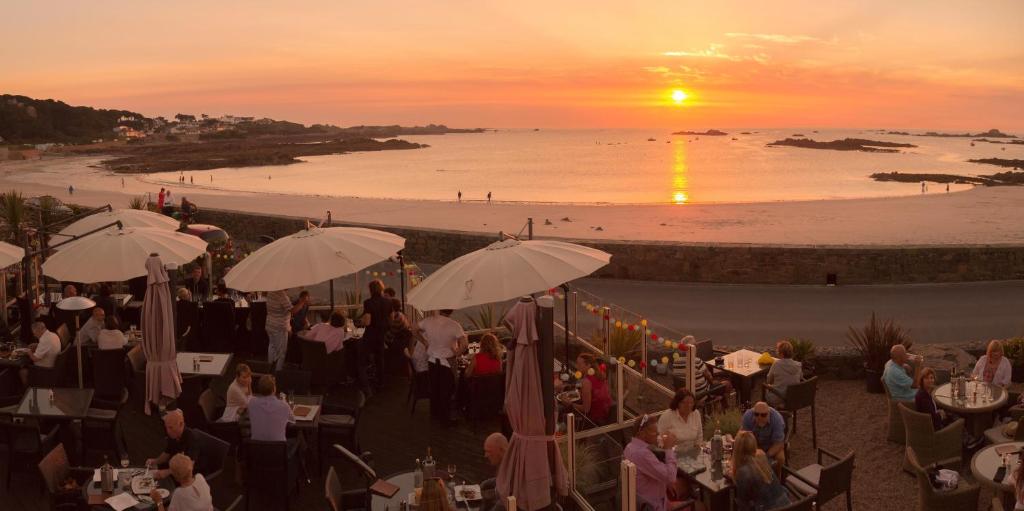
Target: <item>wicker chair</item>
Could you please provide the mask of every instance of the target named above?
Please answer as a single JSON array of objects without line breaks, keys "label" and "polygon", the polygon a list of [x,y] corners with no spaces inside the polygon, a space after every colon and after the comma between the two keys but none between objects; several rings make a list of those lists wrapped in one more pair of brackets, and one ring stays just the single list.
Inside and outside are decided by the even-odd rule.
[{"label": "wicker chair", "polygon": [[898,407],[905,429],[907,455],[904,464],[904,470],[913,473],[909,463],[910,451],[914,452],[919,462],[926,466],[935,463],[939,464],[946,468],[957,470],[963,465],[962,450],[962,439],[964,428],[964,419],[958,419],[937,432],[934,429],[931,415],[913,410],[908,404],[900,403]]},{"label": "wicker chair", "polygon": [[990,443],[995,444],[1024,441],[1024,427],[1021,427],[1021,422],[1018,417],[1017,426],[1014,436],[1007,436],[1005,433],[1006,424],[997,422],[997,425],[988,429],[984,432],[985,437]]},{"label": "wicker chair", "polygon": [[908,449],[907,458],[911,468],[917,479],[919,497],[917,510],[922,511],[954,511],[973,510],[978,508],[978,502],[980,487],[976,484],[970,482],[964,478],[961,478],[957,488],[953,490],[947,490],[939,491],[933,488],[926,471],[918,462],[913,449]]},{"label": "wicker chair", "polygon": [[[795,471],[787,467],[783,467],[786,474],[785,483],[788,488],[798,495],[813,497],[816,507],[820,509],[825,504],[845,492],[846,498],[847,510],[852,511],[852,478],[855,454],[852,450],[844,458],[820,447],[817,454],[818,463],[810,465]],[[824,465],[823,454],[832,459],[832,464]]]},{"label": "wicker chair", "polygon": [[906,444],[906,434],[904,426],[902,422],[902,418],[899,412],[898,406],[902,401],[894,401],[887,386],[883,379],[882,384],[885,391],[888,407],[888,431],[887,440],[894,443],[901,444]]},{"label": "wicker chair", "polygon": [[789,385],[784,393],[778,390],[770,384],[763,384],[763,392],[773,394],[779,398],[784,405],[779,408],[793,413],[793,432],[796,433],[797,411],[804,408],[810,408],[812,433],[812,447],[817,449],[816,438],[816,411],[815,402],[817,378],[816,376],[795,384]]}]

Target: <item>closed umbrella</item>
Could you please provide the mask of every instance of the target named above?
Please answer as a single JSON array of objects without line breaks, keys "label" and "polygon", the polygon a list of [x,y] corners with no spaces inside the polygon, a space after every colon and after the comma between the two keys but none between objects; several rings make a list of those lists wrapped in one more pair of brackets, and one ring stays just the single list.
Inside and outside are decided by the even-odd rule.
[{"label": "closed umbrella", "polygon": [[[507,364],[507,386],[505,404],[505,411],[513,431],[511,441],[498,471],[496,485],[497,492],[503,498],[514,495],[518,507],[530,511],[545,508],[551,504],[550,488],[554,487],[563,496],[567,490],[567,479],[559,450],[554,448],[554,459],[549,463],[549,443],[555,438],[545,434],[545,414],[542,384],[542,376],[550,379],[550,375],[541,375],[538,357],[538,338],[536,326],[523,324],[515,320],[534,322],[533,318],[524,313],[509,318],[517,332],[516,343]],[[523,310],[536,310],[532,303]]]},{"label": "closed umbrella", "polygon": [[507,239],[462,256],[452,261],[429,276],[409,293],[408,302],[420,310],[462,309],[473,306],[503,301],[550,289],[572,280],[586,276],[609,263],[611,255],[600,250],[565,242],[545,240],[525,240]]},{"label": "closed umbrella", "polygon": [[206,252],[207,242],[193,235],[161,229],[140,227],[107,230],[91,234],[62,247],[42,264],[45,274],[57,280],[89,283],[119,281],[124,281],[147,274],[144,264],[150,254],[159,253],[164,262],[183,265],[192,261]]},{"label": "closed umbrella", "polygon": [[143,337],[142,347],[147,360],[146,371],[146,414],[152,413],[150,409],[153,403],[159,404],[162,397],[173,399],[181,394],[181,378],[177,367],[173,316],[172,311],[173,303],[169,287],[169,278],[160,256],[154,254],[146,259],[144,267],[147,273],[147,288],[143,303],[141,322]]},{"label": "closed umbrella", "polygon": [[168,216],[145,210],[127,209],[117,209],[111,211],[107,211],[94,214],[71,223],[55,235],[53,242],[58,242],[81,235],[110,224],[120,221],[123,227],[150,227],[173,231],[177,230],[180,226],[178,221]]},{"label": "closed umbrella", "polygon": [[0,268],[5,268],[14,264],[21,262],[25,255],[25,251],[23,248],[4,242],[0,242]]},{"label": "closed umbrella", "polygon": [[337,227],[325,228],[311,227],[277,240],[251,254],[232,268],[225,277],[227,287],[241,291],[275,291],[317,284],[357,272],[391,257],[404,248],[405,239],[394,234],[365,228]]}]

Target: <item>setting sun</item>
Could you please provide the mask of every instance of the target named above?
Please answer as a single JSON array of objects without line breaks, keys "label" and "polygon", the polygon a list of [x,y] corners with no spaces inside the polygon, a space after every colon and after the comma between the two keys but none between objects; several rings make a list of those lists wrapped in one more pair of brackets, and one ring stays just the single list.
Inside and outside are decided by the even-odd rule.
[{"label": "setting sun", "polygon": [[685,100],[686,100],[688,96],[686,92],[682,90],[677,89],[672,92],[671,96],[673,101],[677,104],[681,104]]}]

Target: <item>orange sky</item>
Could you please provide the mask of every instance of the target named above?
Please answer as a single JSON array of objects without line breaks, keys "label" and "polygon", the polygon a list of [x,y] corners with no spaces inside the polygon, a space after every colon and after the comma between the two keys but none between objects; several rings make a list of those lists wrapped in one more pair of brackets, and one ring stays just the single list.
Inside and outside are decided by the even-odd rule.
[{"label": "orange sky", "polygon": [[[994,0],[969,7],[960,2],[898,1],[823,2],[819,1],[739,2],[656,1],[641,2],[551,1],[488,2],[484,1],[386,2],[323,1],[103,2],[21,2],[6,6],[0,21],[0,92],[61,99],[72,104],[131,109],[153,116],[180,112],[264,116],[307,123],[358,124],[421,124],[436,122],[456,126],[517,127],[836,127],[1024,130],[1024,1]],[[685,89],[692,97],[679,107],[668,100],[672,88]]]}]

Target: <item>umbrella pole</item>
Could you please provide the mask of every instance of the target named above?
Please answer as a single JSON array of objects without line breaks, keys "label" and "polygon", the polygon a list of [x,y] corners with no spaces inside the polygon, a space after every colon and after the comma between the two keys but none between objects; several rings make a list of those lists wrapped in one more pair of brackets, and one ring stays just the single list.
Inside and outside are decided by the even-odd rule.
[{"label": "umbrella pole", "polygon": [[[545,430],[545,435],[549,436],[554,434],[556,425],[553,375],[554,351],[554,300],[551,295],[541,296],[536,300],[537,306],[538,348],[537,353],[544,410]],[[554,467],[556,446],[554,442],[547,442],[548,465],[553,477],[556,472]],[[552,486],[551,491],[555,491]]]},{"label": "umbrella pole", "polygon": [[331,311],[333,313],[335,306],[334,280],[335,279],[330,279],[329,282],[330,304]]},{"label": "umbrella pole", "polygon": [[[78,339],[72,339],[72,342],[75,342],[77,355],[78,377],[78,388],[80,389],[84,388],[83,377],[82,347]],[[76,334],[76,338],[80,329],[80,311],[76,310],[72,311],[75,315]]]},{"label": "umbrella pole", "polygon": [[400,281],[400,292],[403,314],[405,310],[406,275],[404,260],[404,256],[401,250],[397,253],[398,258]]},{"label": "umbrella pole", "polygon": [[[569,288],[567,284],[562,284],[561,287],[564,294],[564,318],[565,348],[565,364],[566,372],[569,365],[570,350],[569,333]],[[573,332],[574,336],[575,332]]]}]

